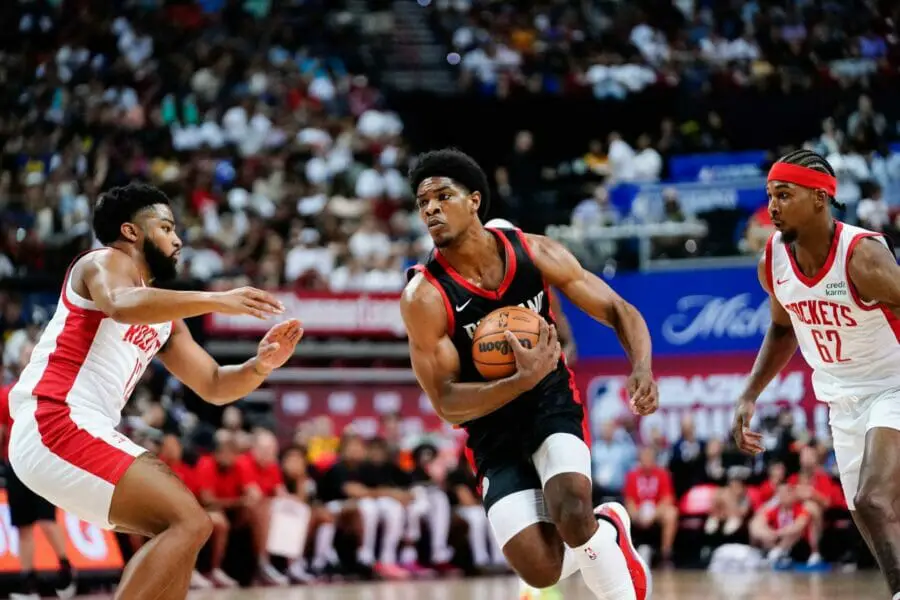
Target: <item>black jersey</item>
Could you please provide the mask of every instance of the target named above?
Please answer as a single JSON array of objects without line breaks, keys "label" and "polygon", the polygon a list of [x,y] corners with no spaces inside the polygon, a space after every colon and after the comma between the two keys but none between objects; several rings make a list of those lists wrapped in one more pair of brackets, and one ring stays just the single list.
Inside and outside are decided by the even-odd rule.
[{"label": "black jersey", "polygon": [[[494,291],[484,290],[467,281],[452,268],[438,251],[433,252],[426,264],[415,267],[442,292],[448,316],[448,333],[460,358],[460,382],[480,382],[487,381],[478,373],[472,358],[473,337],[479,322],[487,315],[497,309],[512,306],[519,306],[533,310],[551,324],[556,324],[550,309],[548,285],[533,260],[524,234],[519,230],[488,229],[504,247],[506,272],[500,287]],[[462,425],[469,435],[468,446],[474,451],[476,466],[481,472],[480,456],[514,451],[509,444],[516,431],[532,430],[527,421],[534,419],[539,412],[537,405],[545,398],[552,397],[579,404],[571,374],[561,356],[558,366],[534,388],[495,412]],[[522,447],[523,453],[530,450]]]}]

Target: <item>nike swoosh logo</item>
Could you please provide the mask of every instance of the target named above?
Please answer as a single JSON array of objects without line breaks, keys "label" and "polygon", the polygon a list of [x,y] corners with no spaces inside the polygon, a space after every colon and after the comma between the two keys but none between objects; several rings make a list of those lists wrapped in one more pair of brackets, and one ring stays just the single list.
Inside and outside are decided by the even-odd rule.
[{"label": "nike swoosh logo", "polygon": [[779,285],[781,285],[789,281],[789,279],[783,279],[785,280],[778,279],[780,280],[776,280],[776,284]]},{"label": "nike swoosh logo", "polygon": [[470,299],[461,305],[458,305],[454,308],[456,308],[456,312],[460,312],[465,309],[472,300],[471,297]]}]

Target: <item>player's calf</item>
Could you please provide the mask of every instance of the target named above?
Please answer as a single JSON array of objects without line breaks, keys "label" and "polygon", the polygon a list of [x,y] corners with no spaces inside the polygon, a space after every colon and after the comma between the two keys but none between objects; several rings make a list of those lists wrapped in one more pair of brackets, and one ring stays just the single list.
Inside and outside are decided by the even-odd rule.
[{"label": "player's calf", "polygon": [[213,525],[207,513],[175,474],[158,459],[148,453],[136,458],[116,485],[109,513],[109,521],[118,528],[131,532],[139,532],[153,539],[141,547],[126,567],[115,597],[131,600],[158,598],[162,592],[167,597],[183,599],[186,595],[198,553],[212,533]]}]

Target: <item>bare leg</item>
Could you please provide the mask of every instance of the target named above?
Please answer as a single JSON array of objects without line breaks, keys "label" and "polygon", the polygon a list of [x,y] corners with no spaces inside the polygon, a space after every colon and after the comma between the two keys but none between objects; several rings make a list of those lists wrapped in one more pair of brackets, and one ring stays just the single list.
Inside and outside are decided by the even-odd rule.
[{"label": "bare leg", "polygon": [[534,588],[547,588],[559,581],[563,563],[564,551],[564,545],[557,529],[553,524],[543,522],[533,524],[517,534],[503,546],[503,552],[511,566],[523,581]]},{"label": "bare leg", "polygon": [[170,469],[149,453],[137,458],[119,482],[113,495],[109,518],[113,524],[129,531],[146,532],[154,537],[137,552],[125,568],[115,598],[131,600],[182,599],[186,597],[191,574],[195,566],[197,556],[212,531],[212,523],[193,495]]},{"label": "bare leg", "polygon": [[663,560],[667,561],[671,560],[672,550],[677,533],[678,527],[678,512],[676,507],[672,505],[663,505],[658,507],[656,516],[661,527],[661,552]]},{"label": "bare leg", "polygon": [[871,546],[892,594],[900,594],[900,504],[900,457],[897,452],[900,442],[900,430],[879,427],[868,430],[858,489],[855,499],[856,516],[863,524],[868,533]]},{"label": "bare leg", "polygon": [[220,511],[212,511],[208,513],[213,525],[213,532],[211,536],[211,570],[219,569],[224,558],[227,547],[230,525],[224,513]]}]

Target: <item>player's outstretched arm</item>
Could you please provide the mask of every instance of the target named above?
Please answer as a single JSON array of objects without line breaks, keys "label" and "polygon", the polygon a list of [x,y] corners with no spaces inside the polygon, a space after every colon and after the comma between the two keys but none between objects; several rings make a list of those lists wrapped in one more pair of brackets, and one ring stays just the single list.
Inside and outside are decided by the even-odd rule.
[{"label": "player's outstretched arm", "polygon": [[419,383],[430,399],[438,415],[450,423],[461,424],[487,415],[507,404],[536,385],[546,373],[518,371],[510,377],[486,383],[462,383],[458,381],[460,370],[459,356],[447,332],[448,320],[440,293],[420,275],[416,275],[408,284],[401,298],[401,311],[407,330],[412,366]]},{"label": "player's outstretched arm", "polygon": [[554,240],[543,236],[528,234],[526,236],[535,263],[542,273],[546,281],[561,292],[583,311],[598,321],[611,327],[615,332],[632,365],[633,371],[628,384],[633,409],[640,414],[650,414],[658,407],[658,393],[652,377],[651,358],[652,345],[649,330],[640,312],[607,285],[603,280],[586,270],[566,248]]},{"label": "player's outstretched arm", "polygon": [[271,372],[285,363],[293,354],[296,345],[302,337],[303,331],[299,321],[292,319],[273,326],[261,341],[256,356],[239,365],[221,366],[196,342],[183,321],[177,321],[172,334],[159,356],[165,367],[177,378],[207,402],[218,405],[228,404],[242,398],[259,387]]},{"label": "player's outstretched arm", "polygon": [[745,452],[754,454],[763,451],[760,435],[749,430],[749,426],[754,413],[756,400],[777,374],[785,367],[798,348],[798,344],[789,315],[775,297],[769,285],[766,261],[763,255],[758,264],[758,276],[761,286],[768,292],[770,301],[771,322],[757,356],[750,374],[745,384],[745,388],[738,400],[732,433],[739,448]]},{"label": "player's outstretched arm", "polygon": [[249,287],[223,292],[210,292],[176,291],[145,287],[141,283],[140,275],[133,260],[121,251],[97,252],[79,264],[81,278],[87,289],[90,299],[109,317],[118,322],[128,324],[152,324],[192,317],[214,312],[229,314],[243,314],[264,318],[283,313],[283,307],[279,301],[266,292]]},{"label": "player's outstretched arm", "polygon": [[862,300],[868,302],[879,302],[896,311],[900,308],[900,268],[892,252],[880,242],[874,239],[863,238],[853,249],[849,261],[848,272],[849,278]]}]

